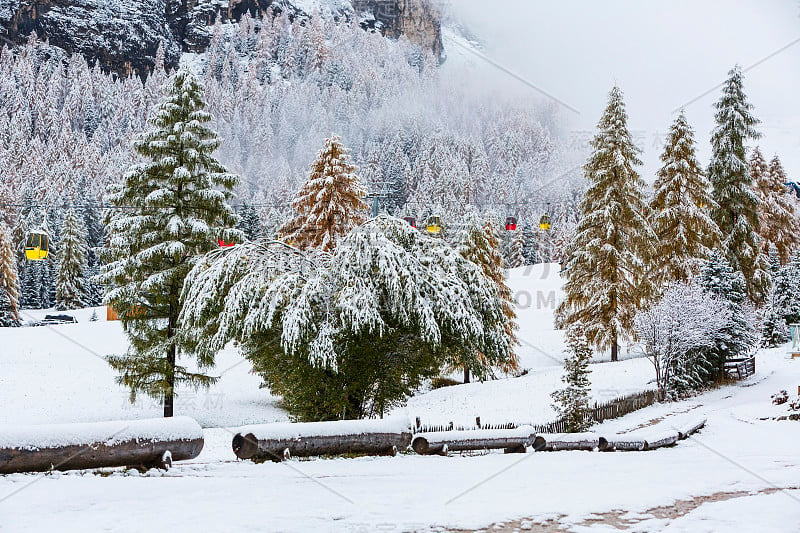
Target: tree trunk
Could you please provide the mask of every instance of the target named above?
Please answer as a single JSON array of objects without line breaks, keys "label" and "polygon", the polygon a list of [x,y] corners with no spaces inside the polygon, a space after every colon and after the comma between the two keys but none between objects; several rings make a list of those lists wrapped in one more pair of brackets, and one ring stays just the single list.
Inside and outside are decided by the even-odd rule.
[{"label": "tree trunk", "polygon": [[204,444],[202,429],[195,421],[183,416],[167,420],[162,419],[131,421],[120,421],[25,427],[10,430],[3,434],[4,443],[0,450],[0,475],[24,472],[45,472],[51,470],[60,471],[109,467],[155,467],[166,469],[175,461],[194,459],[200,454]]},{"label": "tree trunk", "polygon": [[464,383],[470,383],[470,372],[469,368],[465,367],[464,370]]},{"label": "tree trunk", "polygon": [[170,370],[170,374],[166,377],[168,384],[168,389],[164,395],[164,418],[173,417],[174,416],[174,392],[175,380],[174,371],[176,359],[176,349],[173,345],[169,350],[167,357]]},{"label": "tree trunk", "polygon": [[613,345],[612,343],[611,352],[611,361],[614,362],[618,361],[618,346],[617,341],[615,338]]}]

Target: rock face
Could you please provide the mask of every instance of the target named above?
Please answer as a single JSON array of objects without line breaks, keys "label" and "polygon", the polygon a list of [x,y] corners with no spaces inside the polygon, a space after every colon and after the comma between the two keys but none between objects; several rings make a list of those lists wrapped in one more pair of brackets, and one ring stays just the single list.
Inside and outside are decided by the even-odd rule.
[{"label": "rock face", "polygon": [[0,0],[0,39],[9,43],[22,43],[33,33],[70,53],[82,53],[90,63],[98,62],[104,68],[122,75],[132,72],[144,73],[151,69],[159,46],[163,47],[165,64],[172,68],[177,67],[182,51],[203,51],[208,45],[210,38],[209,26],[218,18],[224,20],[238,20],[247,13],[254,17],[260,17],[270,8],[279,12],[287,10],[291,17],[306,16],[313,10],[325,16],[337,19],[358,16],[364,27],[375,27],[391,38],[406,35],[409,40],[431,50],[440,58],[443,52],[440,17],[430,0],[302,0],[223,0]]},{"label": "rock face", "polygon": [[439,10],[434,5],[432,0],[352,0],[353,8],[362,21],[362,25],[380,29],[385,35],[396,38],[404,35],[413,43],[418,44],[425,49],[432,50],[436,57],[441,59],[444,53],[441,29],[441,16]]}]

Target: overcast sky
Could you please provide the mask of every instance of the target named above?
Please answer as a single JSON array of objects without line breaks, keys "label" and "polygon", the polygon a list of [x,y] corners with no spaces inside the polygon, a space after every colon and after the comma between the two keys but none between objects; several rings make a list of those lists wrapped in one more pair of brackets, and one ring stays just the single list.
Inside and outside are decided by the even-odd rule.
[{"label": "overcast sky", "polygon": [[[617,82],[624,92],[630,118],[630,126],[645,148],[644,178],[652,182],[661,148],[657,140],[663,137],[675,115],[673,111],[685,104],[687,115],[697,134],[701,163],[705,165],[710,157],[709,137],[713,126],[713,103],[721,96],[718,88],[693,102],[697,97],[725,80],[729,68],[738,63],[746,69],[745,89],[755,109],[764,137],[757,141],[768,158],[778,153],[791,177],[800,181],[800,41],[768,59],[764,59],[800,37],[800,0],[673,0],[669,1],[615,0],[491,0],[451,0],[449,5],[486,46],[485,54],[577,111],[562,105],[562,116],[568,120],[570,134],[579,139],[583,131],[592,131],[602,112],[610,88]],[[476,61],[476,68],[486,69],[485,78],[501,90],[512,95],[533,90],[483,61]],[[451,42],[447,53],[458,53]]]}]

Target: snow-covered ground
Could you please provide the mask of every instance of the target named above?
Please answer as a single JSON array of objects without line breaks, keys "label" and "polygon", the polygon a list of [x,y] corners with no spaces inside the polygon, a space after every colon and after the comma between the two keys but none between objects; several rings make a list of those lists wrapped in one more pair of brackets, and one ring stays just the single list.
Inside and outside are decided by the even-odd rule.
[{"label": "snow-covered ground", "polygon": [[[648,452],[610,453],[570,452],[438,457],[403,455],[393,458],[322,459],[258,465],[236,460],[230,448],[235,426],[287,418],[233,349],[219,359],[220,382],[212,390],[178,402],[177,413],[195,417],[205,428],[206,447],[197,459],[177,465],[167,473],[152,471],[145,476],[110,469],[111,476],[85,472],[0,476],[0,531],[237,531],[418,531],[495,526],[497,531],[514,531],[552,520],[553,531],[616,531],[615,527],[637,531],[797,531],[800,520],[800,423],[760,420],[786,411],[770,404],[770,395],[784,388],[793,394],[800,385],[800,361],[785,360],[783,348],[759,352],[757,375],[738,385],[725,387],[683,402],[654,406],[598,426],[600,433],[625,432],[655,423],[678,424],[688,416],[707,416],[708,424],[698,435],[672,448]],[[122,352],[125,342],[118,323],[88,322],[91,309],[77,312],[78,325],[0,330],[0,433],[4,424],[87,421],[158,416],[161,409],[148,400],[132,408],[100,355]],[[511,285],[523,305],[522,292],[532,293],[532,304],[520,310],[522,364],[531,372],[520,378],[446,388],[415,396],[404,411],[428,421],[470,422],[478,415],[486,422],[523,421],[538,422],[551,420],[549,393],[559,384],[561,337],[552,327],[552,305],[536,301],[548,302],[552,290],[559,299],[557,266],[511,272]],[[647,387],[653,370],[645,359],[631,359],[617,363],[593,364],[593,393],[598,400]]]}]

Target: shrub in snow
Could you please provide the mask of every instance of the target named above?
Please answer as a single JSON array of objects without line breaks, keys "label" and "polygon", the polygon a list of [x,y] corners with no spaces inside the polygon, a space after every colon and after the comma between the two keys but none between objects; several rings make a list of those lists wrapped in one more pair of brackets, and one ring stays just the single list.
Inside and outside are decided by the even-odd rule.
[{"label": "shrub in snow", "polygon": [[771,396],[772,402],[775,405],[780,405],[784,404],[788,402],[788,392],[785,390],[781,390],[780,392]]},{"label": "shrub in snow", "polygon": [[592,142],[593,152],[584,170],[590,185],[581,204],[582,216],[576,235],[570,246],[565,269],[565,301],[561,304],[559,314],[568,324],[579,322],[583,324],[588,340],[600,349],[611,349],[612,361],[617,359],[619,341],[630,336],[636,311],[651,297],[653,285],[645,266],[652,256],[655,237],[646,218],[647,208],[644,197],[645,183],[635,169],[641,162],[638,157],[641,150],[635,146],[627,126],[628,119],[620,89],[615,86],[610,93],[607,107],[598,125],[598,131]]},{"label": "shrub in snow", "polygon": [[[111,288],[104,300],[116,310],[131,343],[126,355],[109,357],[110,365],[121,374],[117,380],[130,389],[133,398],[138,391],[164,401],[164,416],[172,416],[175,384],[185,383],[195,386],[207,386],[215,380],[211,377],[176,364],[183,352],[178,334],[178,317],[181,311],[180,294],[186,276],[202,253],[218,248],[218,238],[230,243],[242,240],[241,232],[231,229],[238,220],[228,203],[237,180],[211,155],[221,145],[217,134],[205,125],[213,119],[205,110],[202,88],[191,73],[180,71],[165,85],[165,97],[150,122],[151,128],[135,142],[135,149],[147,161],[133,167],[124,177],[122,184],[112,188],[108,200],[113,205],[126,207],[115,212],[109,223],[109,261],[99,279]],[[196,360],[201,369],[210,362],[201,357]]]},{"label": "shrub in snow", "polygon": [[710,213],[725,237],[722,247],[723,253],[734,270],[742,274],[747,296],[753,303],[762,303],[766,297],[771,284],[766,257],[760,252],[761,242],[758,233],[761,228],[759,217],[759,202],[746,156],[745,141],[761,137],[754,127],[760,122],[752,114],[752,105],[748,101],[743,89],[742,69],[738,65],[730,71],[720,101],[716,103],[716,126],[712,134],[712,158],[708,172],[713,189],[712,194],[715,204]]},{"label": "shrub in snow", "polygon": [[635,320],[637,338],[644,344],[645,354],[649,357],[655,368],[657,386],[662,399],[675,398],[708,385],[714,378],[716,366],[716,351],[721,338],[727,338],[725,333],[730,324],[730,311],[726,301],[706,291],[697,283],[677,283],[669,286],[659,301],[646,310],[638,313]]},{"label": "shrub in snow", "polygon": [[355,229],[341,240],[331,255],[317,250],[301,251],[280,242],[256,242],[209,254],[191,272],[185,286],[182,320],[187,342],[207,362],[231,340],[239,341],[244,355],[274,393],[281,395],[292,415],[301,420],[328,420],[380,414],[403,400],[426,379],[434,377],[444,363],[462,354],[482,353],[477,373],[486,374],[490,367],[509,362],[513,348],[505,329],[507,322],[495,282],[484,275],[480,267],[467,260],[440,239],[431,238],[411,228],[404,220],[381,216]]},{"label": "shrub in snow", "polygon": [[552,398],[556,403],[554,407],[560,416],[565,420],[567,432],[579,433],[588,430],[592,423],[589,404],[591,383],[589,377],[591,371],[589,366],[593,354],[584,334],[580,323],[575,323],[568,328],[566,335],[568,354],[564,362],[564,374],[561,381],[567,384],[565,388],[552,393]]}]

